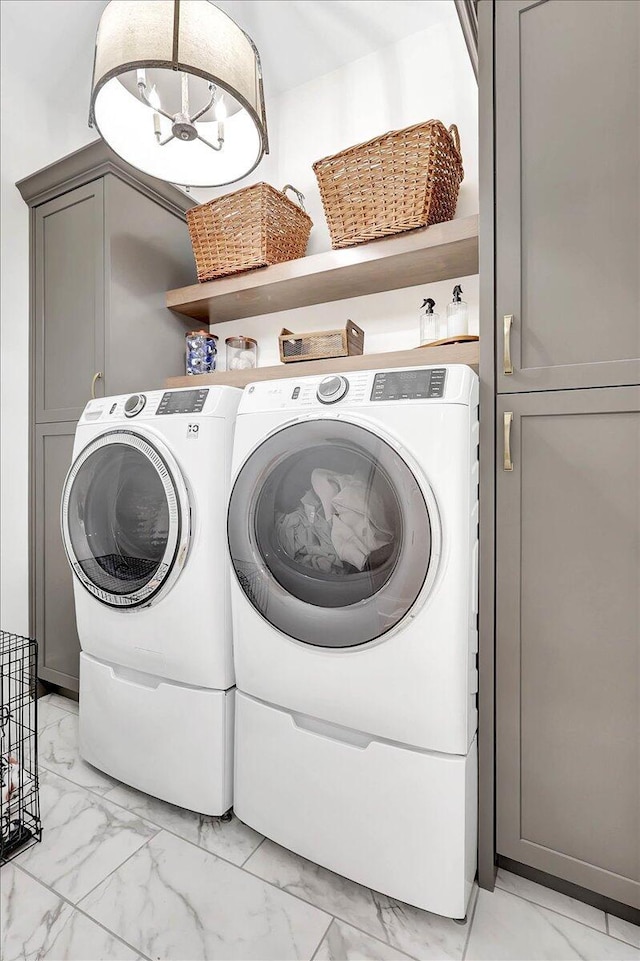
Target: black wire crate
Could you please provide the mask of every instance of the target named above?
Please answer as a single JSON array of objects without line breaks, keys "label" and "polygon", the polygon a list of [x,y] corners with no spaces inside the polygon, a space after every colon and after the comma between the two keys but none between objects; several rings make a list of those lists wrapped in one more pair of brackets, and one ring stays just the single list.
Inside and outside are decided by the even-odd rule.
[{"label": "black wire crate", "polygon": [[40,817],[37,750],[37,641],[0,630],[0,864],[5,863],[31,845],[41,841],[42,830]]}]

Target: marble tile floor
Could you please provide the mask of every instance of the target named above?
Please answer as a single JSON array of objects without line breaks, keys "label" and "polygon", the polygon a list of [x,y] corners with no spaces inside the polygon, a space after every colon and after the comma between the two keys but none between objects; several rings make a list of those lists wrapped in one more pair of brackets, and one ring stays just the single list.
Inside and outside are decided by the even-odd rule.
[{"label": "marble tile floor", "polygon": [[84,763],[77,752],[77,705],[51,694],[39,703],[41,788],[44,840],[0,869],[0,956],[3,961],[103,961],[196,961],[201,958],[216,961],[391,961],[395,959],[470,961],[583,959],[587,961],[640,959],[640,928],[502,870],[494,892],[474,891],[468,919],[464,925],[413,908],[340,877],[281,848],[233,818],[228,824],[171,806],[121,784]]}]

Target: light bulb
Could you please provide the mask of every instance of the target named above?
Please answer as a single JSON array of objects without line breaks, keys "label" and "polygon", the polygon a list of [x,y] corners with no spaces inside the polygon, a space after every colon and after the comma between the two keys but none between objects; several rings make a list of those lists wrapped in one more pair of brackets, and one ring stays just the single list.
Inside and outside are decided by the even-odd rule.
[{"label": "light bulb", "polygon": [[157,143],[160,143],[161,133],[161,120],[160,115],[157,111],[160,107],[160,100],[155,84],[151,90],[148,96],[149,103],[155,111],[153,117],[154,135]]},{"label": "light bulb", "polygon": [[219,147],[222,147],[225,137],[224,124],[227,114],[226,105],[222,97],[215,106],[214,113],[217,123],[217,135]]},{"label": "light bulb", "polygon": [[226,105],[222,97],[218,102],[215,107],[215,119],[219,122],[223,122],[227,117],[227,110]]},{"label": "light bulb", "polygon": [[137,69],[137,82],[138,86],[146,87],[146,73],[145,69]]}]

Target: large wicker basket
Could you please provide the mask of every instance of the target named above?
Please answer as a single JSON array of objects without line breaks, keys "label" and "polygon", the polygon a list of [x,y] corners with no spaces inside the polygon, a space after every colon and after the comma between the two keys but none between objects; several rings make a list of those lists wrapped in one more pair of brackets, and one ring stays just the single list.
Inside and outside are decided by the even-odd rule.
[{"label": "large wicker basket", "polygon": [[404,231],[449,220],[454,218],[459,188],[464,174],[457,127],[453,125],[447,130],[440,121],[432,120],[397,131],[393,131],[314,163],[313,168],[316,175],[334,248],[350,246]]},{"label": "large wicker basket", "polygon": [[[312,224],[311,219],[302,207],[304,197],[290,185],[284,186],[282,193],[266,183],[258,183],[189,209],[186,215],[197,268],[198,280],[202,282],[256,268],[292,260],[304,256]],[[300,206],[290,200],[284,192],[289,189],[293,190],[297,196]]]}]

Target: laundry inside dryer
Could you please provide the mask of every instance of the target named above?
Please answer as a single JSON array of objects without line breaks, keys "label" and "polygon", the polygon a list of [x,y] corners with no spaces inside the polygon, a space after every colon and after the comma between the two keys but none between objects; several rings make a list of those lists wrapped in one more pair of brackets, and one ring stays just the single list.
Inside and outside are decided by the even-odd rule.
[{"label": "laundry inside dryer", "polygon": [[[263,488],[256,504],[255,523],[256,537],[265,547],[265,559],[274,577],[294,595],[311,602],[319,589],[323,594],[323,603],[338,606],[355,603],[377,591],[388,579],[394,567],[402,537],[402,520],[397,498],[389,481],[367,452],[356,447],[326,443],[304,449],[283,458]],[[325,598],[327,585],[331,586],[330,599]]]},{"label": "laundry inside dryer", "polygon": [[233,487],[228,514],[228,535],[232,562],[242,590],[261,615],[292,638],[322,647],[351,647],[377,639],[404,618],[420,594],[429,570],[432,552],[431,524],[421,485],[405,461],[384,439],[358,423],[322,417],[288,425],[269,436],[242,464]]}]

